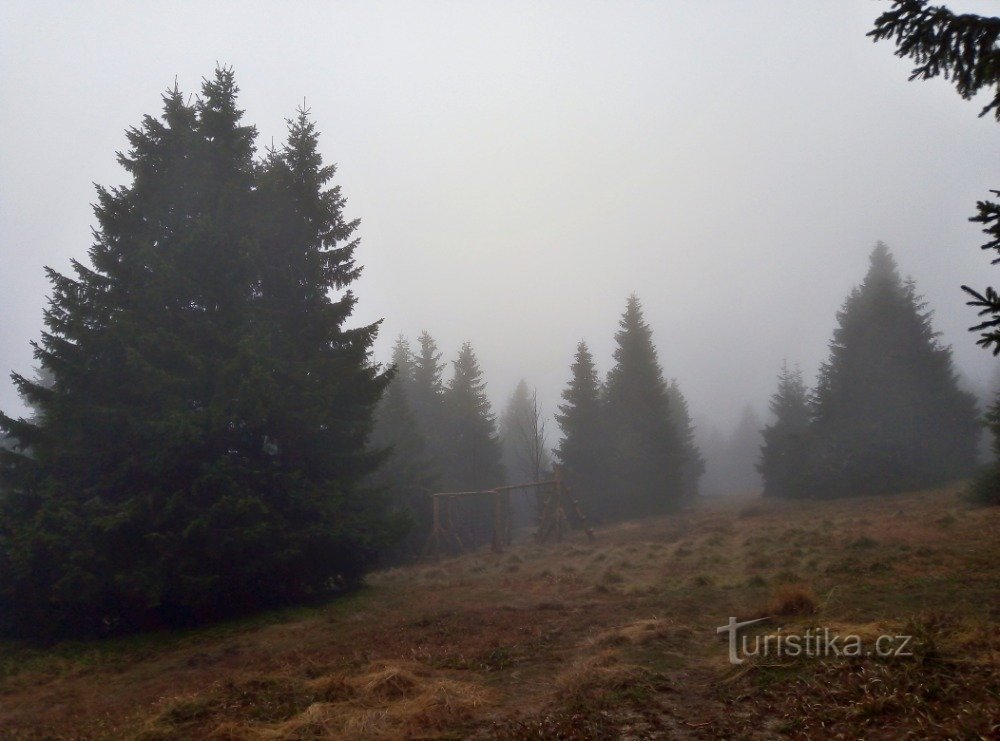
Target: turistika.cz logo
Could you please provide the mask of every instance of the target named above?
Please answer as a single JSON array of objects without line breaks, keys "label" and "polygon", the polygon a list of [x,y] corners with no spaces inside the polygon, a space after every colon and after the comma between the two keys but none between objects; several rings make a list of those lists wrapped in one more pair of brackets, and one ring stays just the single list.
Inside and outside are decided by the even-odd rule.
[{"label": "turistika.cz logo", "polygon": [[783,634],[780,627],[773,633],[750,635],[738,635],[741,629],[770,620],[766,617],[741,622],[731,615],[728,624],[717,628],[717,634],[728,633],[729,655],[730,664],[740,665],[748,658],[782,657],[835,658],[875,657],[880,658],[913,657],[910,647],[912,636],[880,634],[869,646],[857,633],[843,635],[822,627],[809,628],[804,632]]}]

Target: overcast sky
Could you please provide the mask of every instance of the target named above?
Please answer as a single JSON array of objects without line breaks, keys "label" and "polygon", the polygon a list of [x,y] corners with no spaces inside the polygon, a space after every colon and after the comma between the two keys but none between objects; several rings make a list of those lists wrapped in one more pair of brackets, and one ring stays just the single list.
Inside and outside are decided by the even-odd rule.
[{"label": "overcast sky", "polygon": [[[495,401],[505,400],[521,376],[535,386],[549,411],[557,403],[578,339],[590,342],[602,374],[610,367],[614,331],[629,292],[640,295],[667,375],[678,379],[697,419],[726,429],[749,401],[762,413],[783,359],[800,363],[810,384],[824,358],[839,305],[865,272],[871,246],[883,239],[935,311],[935,324],[971,385],[987,385],[997,362],[965,330],[975,320],[958,287],[998,281],[977,225],[967,222],[978,200],[1000,185],[996,121],[976,118],[981,105],[961,100],[945,81],[907,82],[911,64],[864,36],[887,3],[859,1],[601,2],[36,3],[1,1],[0,10],[0,369],[31,373],[30,340],[38,337],[48,290],[43,265],[66,271],[71,257],[84,258],[91,241],[93,185],[126,183],[113,153],[127,146],[123,130],[160,109],[160,93],[176,81],[193,93],[218,62],[235,67],[247,121],[258,126],[261,146],[282,139],[285,120],[305,98],[322,132],[321,151],[338,169],[350,216],[362,219],[358,322],[384,318],[376,355],[383,361],[395,336],[430,331],[450,361],[464,339],[474,342]],[[10,383],[2,381],[0,410],[23,409]],[[994,15],[996,2],[963,2],[952,7]]]}]

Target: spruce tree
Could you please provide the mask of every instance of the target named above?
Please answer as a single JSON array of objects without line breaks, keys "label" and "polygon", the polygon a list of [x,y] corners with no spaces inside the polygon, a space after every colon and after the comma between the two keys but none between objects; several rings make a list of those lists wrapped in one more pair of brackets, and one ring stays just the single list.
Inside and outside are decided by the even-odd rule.
[{"label": "spruce tree", "polygon": [[448,485],[453,489],[479,490],[502,484],[504,479],[501,463],[502,456],[496,421],[486,391],[484,376],[471,344],[465,342],[453,364],[453,377],[449,380],[445,393],[446,424],[445,429],[449,445],[450,460],[448,470],[451,477]]},{"label": "spruce tree", "polygon": [[666,390],[671,417],[677,437],[681,443],[683,454],[683,462],[681,466],[681,493],[684,498],[691,499],[699,494],[699,480],[705,471],[705,462],[698,448],[695,437],[695,429],[686,400],[675,378],[666,384]]},{"label": "spruce tree", "polygon": [[[1000,122],[1000,18],[966,13],[957,13],[942,5],[930,6],[927,0],[894,0],[891,9],[879,15],[869,35],[875,42],[886,39],[896,42],[896,56],[912,58],[917,64],[909,79],[930,79],[940,75],[951,81],[962,98],[969,99],[985,90],[990,97],[979,116],[990,114]],[[1000,354],[1000,292],[990,285],[979,291],[963,284],[962,289],[969,297],[968,305],[976,308],[981,321],[969,329],[980,333],[979,345],[996,355]],[[984,199],[977,202],[977,214],[969,219],[980,224],[988,239],[980,248],[1000,254],[1000,201]],[[998,455],[976,482],[972,494],[977,501],[1000,502],[1000,447]],[[994,438],[1000,441],[1000,397],[989,408],[986,421]],[[1000,190],[990,190],[993,197],[1000,196]],[[1000,263],[1000,255],[991,260],[994,265]]]},{"label": "spruce tree", "polygon": [[763,496],[787,498],[803,498],[809,495],[807,479],[809,454],[808,440],[811,417],[808,392],[799,369],[790,369],[785,362],[778,377],[778,387],[769,404],[774,420],[761,431],[763,443],[757,468],[763,479]]},{"label": "spruce tree", "polygon": [[815,399],[813,467],[811,486],[817,496],[834,496],[888,493],[941,484],[966,475],[974,468],[978,430],[974,397],[958,388],[949,347],[941,346],[931,325],[931,317],[911,281],[903,282],[888,248],[880,242],[871,253],[869,270],[862,284],[852,291],[839,313],[829,360],[821,367]]},{"label": "spruce tree", "polygon": [[739,494],[751,492],[759,492],[761,484],[760,475],[756,467],[762,442],[761,433],[762,423],[752,404],[746,404],[733,430],[726,440],[721,458],[716,461],[717,475],[721,481],[721,489],[723,494]]},{"label": "spruce tree", "polygon": [[344,328],[356,300],[349,291],[333,299],[329,293],[354,281],[355,222],[345,222],[338,188],[325,188],[334,172],[319,161],[315,132],[304,113],[290,124],[287,144],[260,163],[254,161],[256,129],[242,124],[232,70],[220,69],[190,104],[176,87],[165,95],[162,118],[147,117],[128,133],[130,149],[118,159],[133,179],[125,188],[98,189],[97,220],[89,267],[75,261],[71,277],[48,270],[53,288],[36,356],[52,387],[13,376],[23,398],[40,412],[34,421],[0,415],[0,427],[19,441],[18,449],[0,454],[0,628],[9,633],[40,636],[89,634],[190,623],[322,593],[333,579],[354,582],[394,532],[380,501],[361,487],[381,457],[366,450],[372,412],[388,378],[367,360],[376,327]]},{"label": "spruce tree", "polygon": [[[966,13],[955,13],[944,5],[930,6],[927,0],[893,0],[893,7],[879,16],[868,36],[877,42],[888,38],[896,43],[896,56],[912,58],[917,64],[909,79],[931,79],[940,75],[951,82],[963,99],[970,99],[985,89],[991,96],[979,115],[991,115],[1000,122],[1000,18]],[[969,330],[981,332],[978,344],[998,355],[1000,351],[1000,294],[990,285],[980,292],[963,284],[962,289],[972,298],[967,304],[977,308],[983,321]],[[977,204],[977,214],[969,219],[982,224],[988,239],[980,248],[1000,253],[1000,202],[982,199]],[[1000,190],[991,190],[992,196],[1000,196]],[[1000,257],[994,257],[993,264],[1000,264]]]},{"label": "spruce tree", "polygon": [[610,485],[615,491],[609,493],[615,498],[611,510],[618,516],[632,516],[664,512],[676,507],[681,499],[681,469],[684,459],[682,444],[671,416],[666,386],[653,342],[651,330],[644,320],[639,299],[634,294],[629,298],[616,335],[615,365],[609,373],[605,387],[606,409],[612,458],[610,468],[614,476]]},{"label": "spruce tree", "polygon": [[423,331],[418,338],[419,351],[412,356],[412,378],[409,383],[408,398],[419,429],[426,442],[429,454],[444,479],[446,475],[447,458],[446,441],[444,436],[445,412],[444,404],[445,390],[443,379],[444,365],[441,361],[442,355],[439,351],[435,341],[427,331]]},{"label": "spruce tree", "polygon": [[414,392],[416,369],[415,358],[408,338],[401,333],[394,342],[391,354],[390,365],[392,369],[392,381],[389,387],[398,386],[402,394],[407,400],[407,405],[412,408],[411,398]]},{"label": "spruce tree", "polygon": [[377,408],[375,429],[372,440],[374,447],[386,449],[388,453],[387,461],[377,470],[374,483],[386,491],[390,504],[406,513],[410,524],[410,532],[399,556],[412,556],[417,554],[431,527],[431,507],[430,494],[437,489],[438,477],[429,456],[424,438],[419,429],[409,403],[407,389],[412,389],[414,366],[409,344],[401,335],[394,345],[392,356],[393,378]]},{"label": "spruce tree", "polygon": [[559,406],[556,418],[563,436],[555,453],[563,467],[566,478],[587,517],[601,518],[610,515],[604,486],[607,482],[608,453],[602,402],[602,389],[592,355],[586,343],[582,341],[578,344],[571,370],[571,379],[562,393],[563,404]]},{"label": "spruce tree", "polygon": [[[502,451],[495,418],[488,398],[483,373],[470,343],[465,342],[453,364],[453,377],[449,380],[445,393],[445,421],[444,428],[446,447],[444,474],[445,488],[452,491],[488,489],[503,484]],[[487,541],[492,532],[492,504],[484,499],[470,501],[466,507],[472,540],[482,543]]]}]

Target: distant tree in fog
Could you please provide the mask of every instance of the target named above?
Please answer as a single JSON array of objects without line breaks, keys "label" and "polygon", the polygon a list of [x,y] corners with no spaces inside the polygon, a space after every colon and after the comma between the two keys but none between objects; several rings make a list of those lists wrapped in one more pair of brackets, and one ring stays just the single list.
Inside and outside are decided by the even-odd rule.
[{"label": "distant tree in fog", "polygon": [[526,382],[522,378],[517,385],[509,401],[501,419],[500,432],[504,455],[503,460],[506,477],[512,483],[518,483],[539,480],[550,467],[551,462],[547,446],[545,423],[535,390],[529,390]]},{"label": "distant tree in fog", "polygon": [[676,507],[682,499],[681,469],[684,461],[684,449],[671,415],[668,394],[649,326],[644,320],[639,299],[633,294],[629,298],[616,335],[615,364],[609,373],[605,387],[605,410],[608,426],[611,482],[606,492],[611,510],[615,515],[624,517],[663,512]]},{"label": "distant tree in fog", "polygon": [[[529,390],[527,383],[522,379],[517,385],[500,420],[500,434],[503,451],[503,467],[508,483],[514,484],[540,480],[551,475],[552,460],[548,447],[547,431],[543,412],[535,389]],[[537,521],[540,513],[538,491],[516,492],[511,499],[511,516],[514,527],[526,526]]]},{"label": "distant tree in fog", "polygon": [[608,472],[608,442],[602,404],[602,389],[592,356],[585,342],[580,341],[571,368],[571,379],[561,395],[564,403],[559,406],[556,416],[562,435],[556,454],[574,494],[588,517],[606,517],[608,502],[605,492]]},{"label": "distant tree in fog", "polygon": [[[503,484],[502,451],[495,418],[486,391],[486,384],[483,373],[470,343],[465,342],[453,364],[453,375],[446,387],[444,397],[445,420],[443,426],[444,447],[442,472],[445,488],[452,491],[488,489]],[[487,542],[492,532],[492,504],[484,499],[461,503],[468,515],[461,519],[469,523],[471,537],[478,543]]]},{"label": "distant tree in fog", "polygon": [[762,421],[754,408],[748,404],[744,409],[728,442],[728,460],[733,481],[740,486],[732,491],[760,491],[761,481],[756,465],[760,450]]},{"label": "distant tree in fog", "polygon": [[394,345],[392,357],[393,377],[376,410],[372,444],[374,450],[381,450],[385,460],[373,477],[374,484],[386,491],[391,506],[401,509],[408,517],[411,527],[410,532],[400,550],[407,555],[415,555],[427,536],[431,523],[431,503],[429,494],[437,489],[438,473],[410,405],[408,394],[412,393],[414,366],[409,344],[404,337],[399,337]]},{"label": "distant tree in fog", "polygon": [[931,316],[911,281],[903,282],[888,248],[880,242],[871,253],[868,273],[862,283],[851,292],[839,313],[828,360],[821,368],[815,395],[811,488],[814,496],[833,496],[889,493],[944,483],[969,474],[974,469],[979,431],[974,397],[959,389],[949,347],[941,346],[931,325]]},{"label": "distant tree in fog", "polygon": [[809,451],[808,436],[812,416],[809,401],[809,393],[803,381],[801,372],[798,368],[791,370],[785,362],[778,377],[778,387],[769,404],[774,420],[761,431],[763,443],[757,468],[763,479],[763,496],[801,498],[809,495],[807,476],[809,468]]},{"label": "distant tree in fog", "polygon": [[703,441],[702,451],[706,459],[706,470],[702,483],[703,492],[708,495],[729,495],[759,492],[761,485],[760,475],[756,468],[760,451],[762,422],[753,407],[748,404],[744,408],[734,428],[727,435],[714,428]]},{"label": "distant tree in fog", "polygon": [[449,488],[477,490],[503,484],[504,476],[501,463],[502,455],[495,416],[486,393],[486,382],[471,344],[465,342],[453,364],[453,375],[446,387],[444,395],[446,417],[444,430],[448,443],[449,459],[446,471]]},{"label": "distant tree in fog", "polygon": [[407,397],[419,429],[424,438],[430,455],[437,463],[442,475],[444,472],[446,445],[444,436],[445,411],[444,407],[445,389],[443,378],[444,365],[441,361],[442,356],[434,340],[426,330],[418,336],[419,351],[411,354],[412,370],[407,385]]},{"label": "distant tree in fog", "polygon": [[705,462],[697,445],[695,430],[687,402],[676,380],[672,379],[666,386],[671,418],[682,447],[684,459],[681,468],[681,487],[682,495],[686,498],[691,498],[697,496],[699,492],[699,480],[705,471]]}]

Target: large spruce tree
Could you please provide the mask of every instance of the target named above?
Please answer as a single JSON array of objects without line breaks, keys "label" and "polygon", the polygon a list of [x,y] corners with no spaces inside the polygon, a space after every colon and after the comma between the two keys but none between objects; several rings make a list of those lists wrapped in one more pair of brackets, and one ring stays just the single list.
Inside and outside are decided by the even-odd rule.
[{"label": "large spruce tree", "polygon": [[[877,18],[873,28],[867,35],[875,41],[889,39],[896,44],[896,56],[912,58],[917,64],[909,78],[926,80],[941,76],[952,83],[961,97],[968,100],[985,90],[988,94],[987,103],[978,114],[982,117],[991,114],[1000,123],[1000,17],[955,12],[943,5],[930,5],[928,0],[893,0],[892,7]],[[1000,355],[1000,293],[990,285],[980,292],[967,286],[961,287],[971,298],[968,304],[977,308],[983,321],[970,330],[982,332],[978,344]],[[989,200],[977,202],[977,214],[969,220],[982,224],[989,241],[981,245],[982,249],[1000,253],[1000,202]],[[1000,196],[1000,190],[991,190],[992,196]],[[994,257],[993,264],[1000,264],[1000,257]]]},{"label": "large spruce tree", "polygon": [[390,504],[406,513],[410,523],[410,532],[398,556],[416,555],[420,546],[426,539],[431,523],[431,507],[430,494],[437,488],[438,476],[411,408],[408,395],[413,386],[414,365],[409,343],[401,335],[393,347],[392,359],[393,377],[377,408],[373,444],[376,449],[382,448],[388,451],[387,461],[378,469],[374,481],[386,491]]},{"label": "large spruce tree", "polygon": [[586,343],[582,341],[578,344],[571,370],[571,379],[562,393],[563,404],[559,406],[556,419],[563,434],[555,454],[564,468],[567,480],[588,517],[603,518],[609,515],[605,486],[607,482],[609,456],[602,402],[602,388],[592,355]]},{"label": "large spruce tree", "polygon": [[445,407],[446,413],[445,432],[448,442],[448,486],[453,489],[479,490],[503,484],[502,454],[496,420],[486,393],[486,382],[471,343],[465,342],[462,346],[453,366],[453,377],[449,380],[445,392]]},{"label": "large spruce tree", "polygon": [[[470,343],[466,342],[462,346],[453,366],[453,376],[448,382],[445,393],[445,422],[443,426],[445,446],[444,482],[447,489],[454,491],[487,489],[503,484],[502,451],[496,420],[486,393],[486,384],[476,356]],[[468,525],[467,534],[474,542],[482,543],[487,542],[492,532],[492,504],[484,499],[459,502],[463,510],[461,518]]]},{"label": "large spruce tree", "polygon": [[418,338],[419,350],[412,356],[413,369],[408,388],[408,398],[419,429],[426,442],[430,456],[444,478],[447,461],[446,439],[444,435],[445,417],[445,387],[443,379],[444,366],[436,342],[427,331],[422,331]]},{"label": "large spruce tree", "polygon": [[684,460],[684,450],[670,413],[668,394],[649,326],[645,322],[638,297],[631,295],[616,334],[615,365],[609,373],[605,387],[606,407],[613,479],[609,485],[609,496],[614,497],[609,509],[614,516],[634,516],[667,511],[677,506],[682,498],[681,471]]},{"label": "large spruce tree", "polygon": [[666,389],[671,418],[683,451],[683,462],[681,466],[681,495],[689,500],[699,495],[699,480],[705,472],[705,461],[697,445],[694,425],[686,398],[683,394],[676,379],[672,379],[666,384]]},{"label": "large spruce tree", "polygon": [[[969,99],[985,91],[989,97],[979,116],[991,115],[1000,122],[1000,18],[953,11],[944,5],[930,5],[928,0],[893,0],[891,8],[880,15],[868,35],[876,41],[888,39],[896,44],[896,56],[912,58],[917,64],[909,79],[931,79],[940,75],[951,82],[962,98]],[[968,305],[977,308],[981,321],[969,330],[981,333],[977,344],[1000,355],[1000,293],[991,285],[979,291],[963,284],[962,288],[970,298]],[[981,245],[981,249],[1000,253],[1000,203],[996,200],[984,199],[977,202],[977,214],[969,219],[980,224],[989,241]],[[995,448],[998,454],[977,479],[971,492],[976,499],[984,503],[1000,504],[1000,445]],[[1000,396],[994,399],[985,419],[995,439],[1000,441]],[[990,191],[993,197],[1000,197],[1000,189]],[[992,264],[1000,264],[1000,256],[994,256]]]},{"label": "large spruce tree", "polygon": [[887,493],[939,484],[967,475],[975,465],[978,430],[974,397],[958,388],[949,347],[941,346],[931,325],[931,317],[911,281],[903,282],[888,248],[880,242],[871,253],[869,270],[863,282],[851,292],[838,316],[829,359],[821,368],[815,398],[812,492],[819,497]]},{"label": "large spruce tree", "polygon": [[19,441],[18,450],[0,453],[0,626],[5,632],[41,636],[97,633],[194,622],[323,593],[332,580],[356,580],[393,531],[382,502],[361,487],[381,458],[367,449],[372,411],[388,379],[368,358],[376,326],[345,328],[356,299],[349,291],[331,295],[356,279],[354,223],[344,220],[341,191],[327,186],[335,171],[321,164],[314,127],[304,112],[290,123],[287,143],[260,162],[254,161],[256,130],[242,123],[233,73],[220,68],[192,104],[175,88],[164,96],[163,115],[128,131],[129,151],[118,158],[133,180],[125,187],[98,190],[97,228],[88,266],[74,261],[72,276],[48,270],[53,289],[36,357],[53,382],[50,387],[13,376],[25,400],[41,412],[34,421],[0,415],[0,427]]},{"label": "large spruce tree", "polygon": [[757,468],[763,479],[763,495],[787,498],[803,498],[809,496],[807,476],[809,468],[809,440],[811,417],[809,394],[798,368],[791,370],[785,362],[778,377],[778,387],[769,404],[774,420],[761,431],[763,443]]}]

